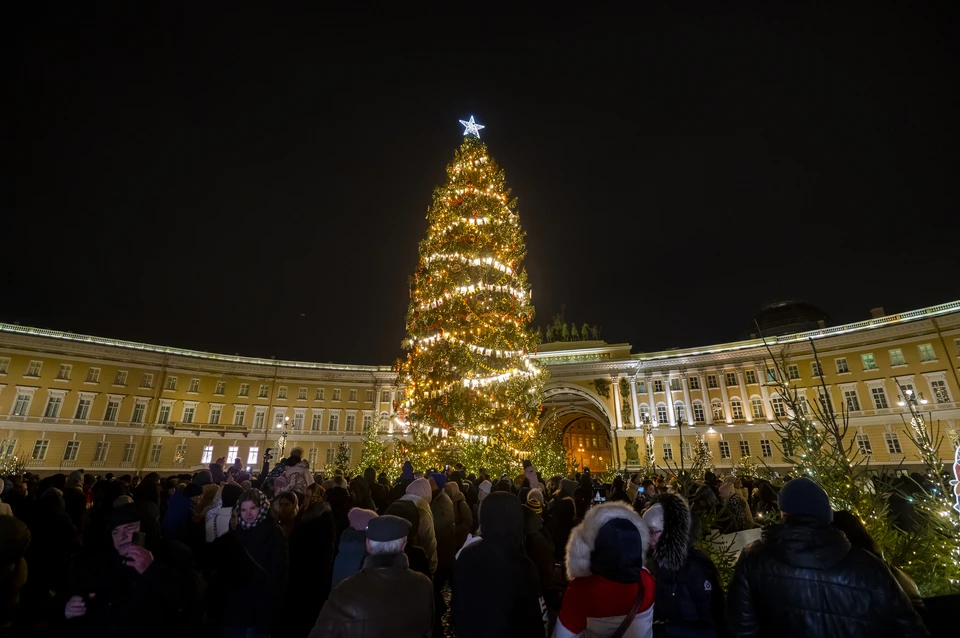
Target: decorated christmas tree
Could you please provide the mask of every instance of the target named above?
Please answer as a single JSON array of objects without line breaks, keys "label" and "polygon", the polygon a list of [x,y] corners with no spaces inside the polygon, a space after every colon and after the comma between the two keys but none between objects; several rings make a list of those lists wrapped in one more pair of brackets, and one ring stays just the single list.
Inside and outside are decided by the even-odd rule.
[{"label": "decorated christmas tree", "polygon": [[377,474],[384,471],[389,467],[390,453],[380,436],[380,421],[379,417],[375,423],[366,429],[360,458],[357,468],[357,472],[362,474],[367,467],[372,467]]},{"label": "decorated christmas tree", "polygon": [[410,302],[406,320],[408,336],[403,345],[410,353],[399,366],[398,382],[405,394],[399,410],[407,425],[419,433],[408,441],[411,453],[426,465],[439,465],[464,458],[493,472],[520,470],[522,458],[530,456],[537,433],[544,374],[531,357],[538,345],[537,332],[529,326],[534,316],[530,287],[522,265],[525,254],[524,232],[502,172],[479,137],[481,127],[471,118],[465,125],[464,140],[447,169],[447,183],[435,190],[427,215],[428,230],[419,247],[419,264],[410,281]]}]

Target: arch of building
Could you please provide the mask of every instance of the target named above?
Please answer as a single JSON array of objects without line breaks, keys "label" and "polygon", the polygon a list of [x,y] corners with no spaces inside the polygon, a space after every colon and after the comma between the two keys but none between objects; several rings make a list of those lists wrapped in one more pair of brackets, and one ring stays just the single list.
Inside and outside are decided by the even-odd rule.
[{"label": "arch of building", "polygon": [[619,451],[613,429],[613,418],[607,407],[601,398],[589,389],[579,385],[558,381],[551,381],[544,389],[543,410],[540,420],[541,429],[556,420],[564,432],[570,427],[586,417],[600,425],[604,440],[607,444],[609,450],[611,465],[620,466]]}]

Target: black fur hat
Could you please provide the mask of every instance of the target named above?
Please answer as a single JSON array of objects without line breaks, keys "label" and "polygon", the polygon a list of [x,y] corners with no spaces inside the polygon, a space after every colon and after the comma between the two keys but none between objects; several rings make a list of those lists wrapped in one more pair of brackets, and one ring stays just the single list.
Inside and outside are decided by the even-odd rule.
[{"label": "black fur hat", "polygon": [[643,518],[650,528],[662,530],[652,554],[653,558],[661,568],[669,570],[679,570],[686,560],[690,545],[691,519],[691,512],[685,499],[680,495],[662,492],[653,499],[650,506],[644,513]]}]

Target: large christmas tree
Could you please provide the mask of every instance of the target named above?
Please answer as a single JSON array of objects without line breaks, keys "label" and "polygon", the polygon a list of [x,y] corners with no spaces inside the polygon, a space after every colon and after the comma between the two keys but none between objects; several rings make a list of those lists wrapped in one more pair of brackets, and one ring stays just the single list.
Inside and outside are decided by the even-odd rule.
[{"label": "large christmas tree", "polygon": [[403,345],[410,353],[400,366],[398,381],[405,390],[400,412],[409,427],[420,431],[410,440],[412,457],[430,465],[461,460],[469,466],[484,465],[493,473],[520,468],[520,460],[531,454],[541,406],[543,374],[531,357],[538,344],[536,332],[529,327],[534,315],[530,288],[522,264],[525,254],[524,233],[502,171],[491,158],[479,135],[480,126],[471,118],[465,124],[464,140],[447,169],[447,183],[436,189],[427,216],[427,235],[419,244],[419,265],[411,279],[410,303],[406,319],[408,336]]}]

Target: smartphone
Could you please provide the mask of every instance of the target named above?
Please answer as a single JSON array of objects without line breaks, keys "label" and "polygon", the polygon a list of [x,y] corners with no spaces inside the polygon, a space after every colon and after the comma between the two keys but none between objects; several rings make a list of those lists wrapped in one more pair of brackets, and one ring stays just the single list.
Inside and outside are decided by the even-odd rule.
[{"label": "smartphone", "polygon": [[146,539],[146,535],[142,532],[138,531],[133,533],[132,538],[132,544],[141,548],[145,547]]}]

